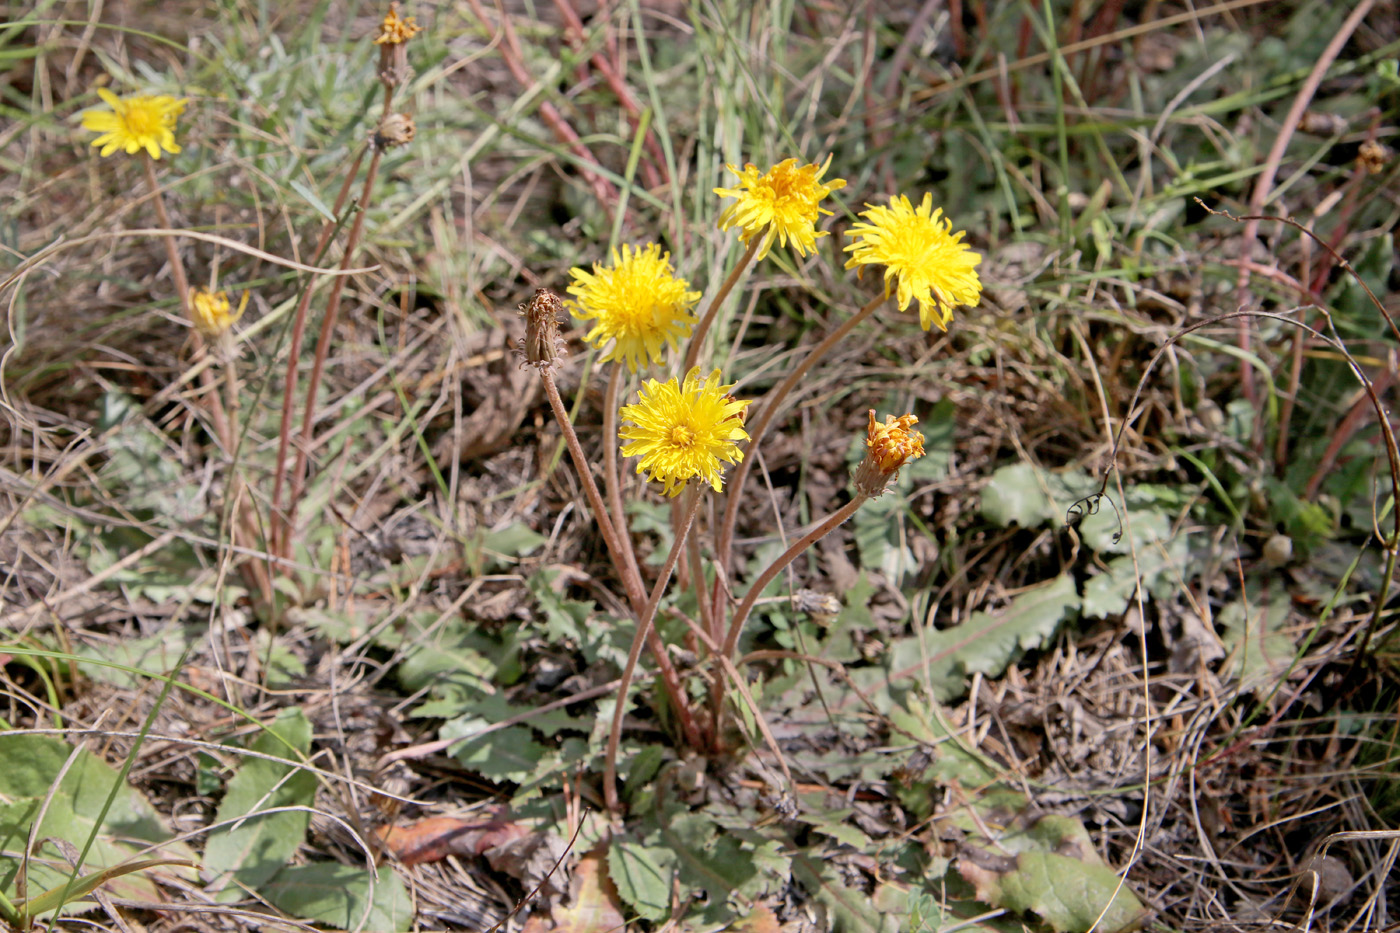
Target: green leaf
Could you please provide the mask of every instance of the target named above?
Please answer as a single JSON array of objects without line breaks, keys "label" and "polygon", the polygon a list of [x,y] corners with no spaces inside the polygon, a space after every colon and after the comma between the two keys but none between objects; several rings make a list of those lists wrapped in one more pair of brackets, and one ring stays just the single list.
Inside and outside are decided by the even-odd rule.
[{"label": "green leaf", "polygon": [[918,681],[926,677],[940,702],[951,700],[963,695],[969,674],[979,672],[989,677],[997,677],[1025,651],[1042,647],[1050,641],[1061,622],[1073,614],[1080,603],[1073,578],[1061,575],[1049,583],[1021,593],[1005,608],[995,613],[975,612],[959,625],[894,642],[888,660],[895,674],[913,675]]},{"label": "green leaf", "polygon": [[[1216,621],[1222,630],[1222,640],[1229,653],[1222,667],[1222,675],[1238,677],[1247,688],[1270,689],[1293,661],[1296,648],[1285,630],[1291,603],[1289,595],[1276,583],[1270,586],[1262,598],[1247,601],[1239,600],[1226,605],[1217,616]],[[1246,589],[1257,591],[1257,586]]]},{"label": "green leaf", "polygon": [[876,910],[868,894],[846,887],[828,867],[805,856],[799,856],[792,860],[793,876],[802,886],[827,912],[827,927],[835,933],[898,933],[900,926],[899,918],[891,913],[882,913]]},{"label": "green leaf", "polygon": [[[1081,821],[1071,817],[1052,815],[1040,818],[1028,827],[1016,827],[989,840],[971,833],[961,849],[958,872],[975,887],[979,900],[1018,913],[1038,914],[1059,933],[1086,933],[1090,928],[1107,933],[1136,929],[1145,915],[1143,905],[1117,875],[1102,862]],[[992,823],[980,821],[984,828]]]},{"label": "green leaf", "polygon": [[[510,726],[467,741],[453,751],[453,756],[467,768],[490,780],[505,780],[521,783],[527,782],[535,776],[539,766],[551,749],[534,740],[531,729],[521,726]],[[439,732],[440,738],[451,739],[480,732],[491,724],[482,719],[468,716],[453,720],[443,725]]]},{"label": "green leaf", "polygon": [[[147,844],[160,846],[159,853],[181,860],[193,860],[194,854],[185,844],[169,842],[170,835],[157,812],[138,791],[128,786],[120,787],[101,825],[96,824],[104,804],[120,774],[86,749],[78,751],[52,798],[36,837],[42,840],[60,840],[71,847],[68,851],[81,850],[92,833],[97,833],[84,865],[86,873],[111,871],[99,881],[114,895],[145,900],[159,895],[153,883],[144,873],[119,873],[119,867],[136,857]],[[33,820],[73,750],[70,745],[48,736],[0,734],[0,823],[0,852],[19,853],[25,850]],[[67,858],[53,842],[45,841],[29,863],[27,889],[30,898],[65,886],[73,871]],[[16,898],[15,882],[21,862],[17,856],[0,856],[0,891],[12,900]],[[87,905],[66,903],[63,914],[80,913]],[[76,885],[68,897],[77,897],[80,890]]]},{"label": "green leaf", "polygon": [[311,815],[304,811],[286,811],[262,815],[256,815],[272,808],[294,806],[310,807],[314,803],[316,775],[296,767],[297,758],[309,752],[312,726],[299,707],[281,710],[274,722],[250,744],[251,750],[283,759],[287,762],[247,757],[231,780],[215,817],[218,822],[249,816],[243,823],[223,826],[211,833],[205,851],[205,867],[225,875],[215,885],[227,885],[231,879],[258,890],[284,867],[304,840]]},{"label": "green leaf", "polygon": [[1019,463],[997,469],[981,493],[981,512],[993,524],[1004,527],[1014,524],[1024,528],[1033,528],[1048,522],[1055,527],[1062,526],[1069,506],[1098,487],[1093,478],[1081,472],[1059,474],[1038,470],[1029,464]]},{"label": "green leaf", "polygon": [[336,218],[315,192],[298,179],[289,179],[289,185],[295,191],[315,210],[325,219],[332,223],[336,223]]},{"label": "green leaf", "polygon": [[672,850],[659,847],[648,847],[628,842],[614,842],[607,851],[608,873],[616,886],[621,899],[640,916],[651,921],[663,921],[669,913],[673,868],[677,856]]},{"label": "green leaf", "polygon": [[259,888],[260,893],[274,906],[292,916],[345,930],[357,930],[366,933],[398,933],[412,929],[413,919],[412,901],[406,888],[390,866],[380,867],[377,881],[367,869],[335,863],[318,863],[284,868],[275,879]]}]

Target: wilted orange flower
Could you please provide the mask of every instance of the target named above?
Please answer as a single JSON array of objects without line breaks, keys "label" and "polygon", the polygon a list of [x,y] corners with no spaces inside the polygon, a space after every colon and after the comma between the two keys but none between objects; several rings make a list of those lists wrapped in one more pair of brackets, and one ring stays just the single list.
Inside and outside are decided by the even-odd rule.
[{"label": "wilted orange flower", "polygon": [[883,424],[877,421],[875,411],[871,409],[868,413],[867,454],[856,470],[853,482],[858,492],[871,497],[876,497],[883,493],[900,468],[910,461],[924,456],[923,435],[912,429],[919,419],[911,414],[899,416],[886,416]]}]

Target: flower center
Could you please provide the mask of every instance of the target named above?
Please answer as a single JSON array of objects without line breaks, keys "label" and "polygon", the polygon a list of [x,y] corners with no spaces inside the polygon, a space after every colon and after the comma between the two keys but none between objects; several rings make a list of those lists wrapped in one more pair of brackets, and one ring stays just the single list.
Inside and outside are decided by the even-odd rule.
[{"label": "flower center", "polygon": [[689,448],[693,443],[695,439],[695,432],[689,427],[683,424],[679,424],[672,427],[670,433],[670,441],[674,446],[684,448]]},{"label": "flower center", "polygon": [[125,116],[125,121],[129,130],[133,135],[141,137],[155,135],[160,128],[160,118],[158,112],[153,108],[146,106],[136,105],[129,108]]}]

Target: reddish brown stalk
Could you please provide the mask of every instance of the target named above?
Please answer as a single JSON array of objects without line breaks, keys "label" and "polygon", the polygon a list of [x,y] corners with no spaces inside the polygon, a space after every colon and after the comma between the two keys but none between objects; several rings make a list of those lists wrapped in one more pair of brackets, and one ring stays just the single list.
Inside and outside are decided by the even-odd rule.
[{"label": "reddish brown stalk", "polygon": [[682,552],[701,500],[703,487],[697,485],[688,492],[688,502],[684,508],[684,516],[675,539],[649,597],[638,619],[638,628],[635,634],[622,672],[606,750],[603,784],[605,805],[612,814],[620,812],[616,783],[616,761],[626,703],[628,689],[639,659],[642,645],[655,632],[653,624],[657,610]]},{"label": "reddish brown stalk", "polygon": [[[237,548],[242,540],[251,544],[257,540],[256,531],[246,511],[238,504],[240,485],[233,465],[237,435],[219,394],[219,388],[211,366],[205,365],[200,372],[200,382],[219,443],[230,460],[231,481],[229,487],[232,526],[230,533],[233,546]],[[193,321],[189,306],[190,292],[188,280],[172,234],[163,238],[182,313],[187,321]],[[143,153],[145,171],[160,226],[167,231],[173,230],[154,168],[154,160]],[[250,560],[239,564],[239,571],[244,580],[265,599],[270,598],[271,588],[263,567]],[[230,410],[236,411],[235,402],[236,387],[230,362],[228,370],[230,397]],[[197,329],[194,336],[196,357],[209,353]]]},{"label": "reddish brown stalk", "polygon": [[[647,603],[645,591],[639,575],[629,571],[619,538],[591,473],[591,468],[564,406],[551,372],[542,368],[541,378],[556,421],[559,425],[596,522],[603,537],[615,570],[622,581],[635,616],[639,620],[644,616]],[[700,747],[701,736],[678,675],[662,640],[653,627],[649,629],[645,636],[656,661],[663,684],[688,742],[693,747]]]},{"label": "reddish brown stalk", "polygon": [[[759,414],[748,429],[749,439],[747,446],[750,453],[757,448],[776,415],[782,410],[784,401],[802,378],[838,343],[885,302],[886,298],[883,294],[870,302],[815,346],[795,369],[759,403]],[[727,496],[725,511],[716,539],[716,559],[722,571],[721,578],[727,575],[733,565],[731,551],[737,520],[737,513],[743,490],[753,463],[752,456],[747,456],[736,465],[733,475],[726,482]]]},{"label": "reddish brown stalk", "polygon": [[756,253],[760,243],[760,236],[751,237],[745,251],[723,282],[690,336],[681,372],[682,378],[696,365],[704,339],[717,314],[719,307],[723,304]]},{"label": "reddish brown stalk", "polygon": [[[627,113],[634,132],[641,126],[642,108],[612,62],[599,51],[590,57],[589,62],[602,76]],[[644,142],[649,158],[640,164],[645,184],[650,188],[656,188],[670,180],[665,177],[665,157],[652,130],[648,127]],[[581,19],[569,0],[553,0],[565,22],[565,37],[574,51],[581,52],[585,45],[586,33]]]},{"label": "reddish brown stalk", "polygon": [[[1373,5],[1373,0],[1360,0],[1321,54],[1295,96],[1294,100],[1279,129],[1252,194],[1249,206],[1249,215],[1261,214],[1273,189],[1273,183],[1287,147],[1325,74]],[[1258,236],[1258,219],[1247,219],[1242,234],[1239,254],[1244,260],[1251,257]],[[1242,268],[1237,281],[1237,307],[1244,308],[1252,304],[1249,273]],[[1252,403],[1255,398],[1253,371],[1246,357],[1241,360],[1242,395]],[[1240,349],[1246,354],[1250,354],[1251,334],[1250,320],[1241,317],[1237,325],[1237,339]]]},{"label": "reddish brown stalk", "polygon": [[[291,478],[289,499],[286,506],[286,518],[280,553],[285,560],[291,557],[291,540],[295,533],[296,517],[304,485],[308,453],[311,447],[317,398],[329,346],[337,321],[340,301],[348,275],[336,276],[330,288],[306,393],[301,429]],[[376,147],[371,158],[356,214],[346,241],[340,267],[342,272],[349,268],[363,231],[364,221],[370,205],[375,181],[383,152]]]},{"label": "reddish brown stalk", "polygon": [[[790,546],[751,584],[747,593],[734,613],[719,654],[721,660],[731,662],[745,623],[756,601],[772,580],[800,555],[852,516],[869,497],[858,492],[850,502],[818,523],[814,528]],[[715,741],[719,741],[721,735],[720,718],[722,711],[722,680],[716,675],[712,685],[711,702]]]},{"label": "reddish brown stalk", "polygon": [[[287,534],[282,497],[301,350],[314,283],[308,280],[294,312],[291,340],[288,351],[277,452],[274,473],[274,484],[270,522],[270,551],[281,554]],[[362,147],[347,172],[332,210],[332,216],[323,223],[314,254],[313,263],[319,263],[326,251],[346,203],[365,151]]]},{"label": "reddish brown stalk", "polygon": [[[599,166],[599,162],[582,142],[579,136],[550,101],[544,100],[539,103],[539,115],[551,128],[557,137],[581,162],[580,171],[600,203],[606,207],[613,207],[617,201],[617,191],[609,181],[588,166]],[[531,92],[538,84],[525,66],[523,53],[518,38],[507,14],[500,19],[500,35],[506,40],[498,45],[502,57],[512,74],[523,89]],[[473,12],[487,29],[491,27],[485,10],[479,0],[468,0]]]}]

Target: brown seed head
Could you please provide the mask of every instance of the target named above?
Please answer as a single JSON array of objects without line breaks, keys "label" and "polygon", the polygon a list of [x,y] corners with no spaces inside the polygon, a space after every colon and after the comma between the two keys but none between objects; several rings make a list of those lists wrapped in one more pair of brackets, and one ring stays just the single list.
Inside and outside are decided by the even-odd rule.
[{"label": "brown seed head", "polygon": [[417,130],[414,119],[410,114],[389,112],[381,120],[372,137],[372,144],[376,149],[381,150],[404,146],[413,140]]},{"label": "brown seed head", "polygon": [[1375,175],[1384,171],[1394,157],[1394,152],[1387,146],[1377,141],[1369,140],[1362,143],[1358,151],[1358,161],[1368,174]]},{"label": "brown seed head", "polygon": [[520,306],[520,313],[526,318],[526,336],[519,342],[518,351],[522,358],[522,366],[533,366],[542,372],[557,369],[559,358],[565,355],[564,341],[559,334],[558,316],[563,309],[562,300],[549,289],[539,288],[531,299]]},{"label": "brown seed head", "polygon": [[912,413],[896,417],[887,415],[883,424],[877,422],[875,412],[868,411],[867,454],[856,469],[853,481],[858,492],[873,498],[883,493],[900,468],[908,462],[924,455],[923,436],[920,432],[911,430],[918,420]]}]

